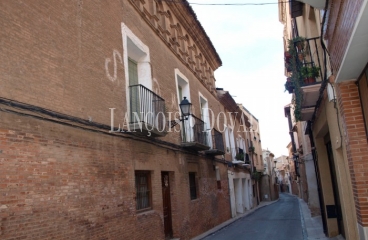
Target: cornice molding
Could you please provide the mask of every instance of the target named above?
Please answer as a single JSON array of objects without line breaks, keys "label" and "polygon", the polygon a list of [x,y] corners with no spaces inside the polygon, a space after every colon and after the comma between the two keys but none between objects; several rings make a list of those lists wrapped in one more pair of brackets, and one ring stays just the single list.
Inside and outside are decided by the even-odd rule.
[{"label": "cornice molding", "polygon": [[[130,3],[141,16],[144,21],[153,29],[157,36],[161,38],[167,46],[177,57],[194,75],[211,94],[217,97],[214,82],[213,71],[219,67],[222,63],[207,35],[196,18],[195,14],[184,8],[184,12],[178,12],[179,10],[176,5],[184,5],[182,4],[169,4],[161,2],[160,3],[165,5],[166,12],[160,8],[156,13],[161,17],[169,18],[160,21],[159,17],[149,12],[147,6],[143,6],[149,1],[158,2],[154,0],[150,0],[146,1],[142,0],[129,0]],[[186,34],[179,31],[180,25],[188,33]],[[161,25],[161,21],[165,21],[168,29]],[[197,63],[205,68],[203,72],[202,69],[196,67]],[[206,68],[206,63],[200,62],[204,60],[211,66]],[[183,46],[180,45],[179,41],[188,43]],[[194,24],[194,28],[190,29],[190,24]],[[190,55],[190,50],[192,53],[192,58]],[[203,57],[198,59],[201,54]],[[170,30],[174,32],[175,37]],[[202,28],[202,32],[200,32],[200,28]],[[190,47],[189,44],[193,44]]]}]

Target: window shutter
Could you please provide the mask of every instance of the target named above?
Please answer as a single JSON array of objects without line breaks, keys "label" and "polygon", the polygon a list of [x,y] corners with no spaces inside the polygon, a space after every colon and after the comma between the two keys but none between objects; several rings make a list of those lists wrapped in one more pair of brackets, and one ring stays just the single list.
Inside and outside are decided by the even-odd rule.
[{"label": "window shutter", "polygon": [[291,12],[291,17],[294,18],[301,16],[302,16],[303,12],[303,9],[304,3],[294,0],[292,0],[290,3],[291,9],[290,14]]}]

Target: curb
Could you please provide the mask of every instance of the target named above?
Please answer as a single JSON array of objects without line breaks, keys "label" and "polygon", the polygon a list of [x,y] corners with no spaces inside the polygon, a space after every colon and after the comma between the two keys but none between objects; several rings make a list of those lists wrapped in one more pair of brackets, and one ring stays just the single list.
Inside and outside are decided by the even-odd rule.
[{"label": "curb", "polygon": [[279,199],[273,201],[264,203],[262,206],[258,205],[258,206],[242,214],[228,220],[203,233],[193,238],[190,239],[193,240],[200,240],[205,238],[210,235],[219,231],[222,229],[226,228],[226,227],[244,217],[245,217],[266,206],[268,206],[275,203],[279,201]]},{"label": "curb", "polygon": [[306,228],[304,216],[301,205],[300,199],[298,197],[298,203],[299,209],[301,220],[302,232],[303,238],[304,240],[308,240],[308,234],[306,230]]}]

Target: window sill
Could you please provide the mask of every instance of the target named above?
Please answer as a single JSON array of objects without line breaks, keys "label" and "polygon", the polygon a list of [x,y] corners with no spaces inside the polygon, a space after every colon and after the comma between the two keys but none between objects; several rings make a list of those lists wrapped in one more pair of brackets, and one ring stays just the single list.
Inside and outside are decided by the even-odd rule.
[{"label": "window sill", "polygon": [[191,202],[195,202],[199,201],[199,198],[195,198],[197,199],[191,199]]},{"label": "window sill", "polygon": [[155,212],[156,211],[152,209],[149,209],[145,210],[137,211],[136,214],[138,216],[142,216],[151,214]]}]

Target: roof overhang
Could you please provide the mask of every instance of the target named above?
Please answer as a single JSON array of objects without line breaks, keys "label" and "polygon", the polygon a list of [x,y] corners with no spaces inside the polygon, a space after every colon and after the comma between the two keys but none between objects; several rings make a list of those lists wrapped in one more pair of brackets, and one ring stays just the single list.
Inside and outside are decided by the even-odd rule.
[{"label": "roof overhang", "polygon": [[310,5],[311,6],[318,9],[323,9],[325,8],[326,0],[298,0],[299,2],[303,2]]},{"label": "roof overhang", "polygon": [[349,41],[340,69],[336,76],[336,83],[353,80],[357,79],[363,70],[368,60],[368,23],[368,7],[367,0],[365,0],[362,4],[353,32],[352,36]]}]

